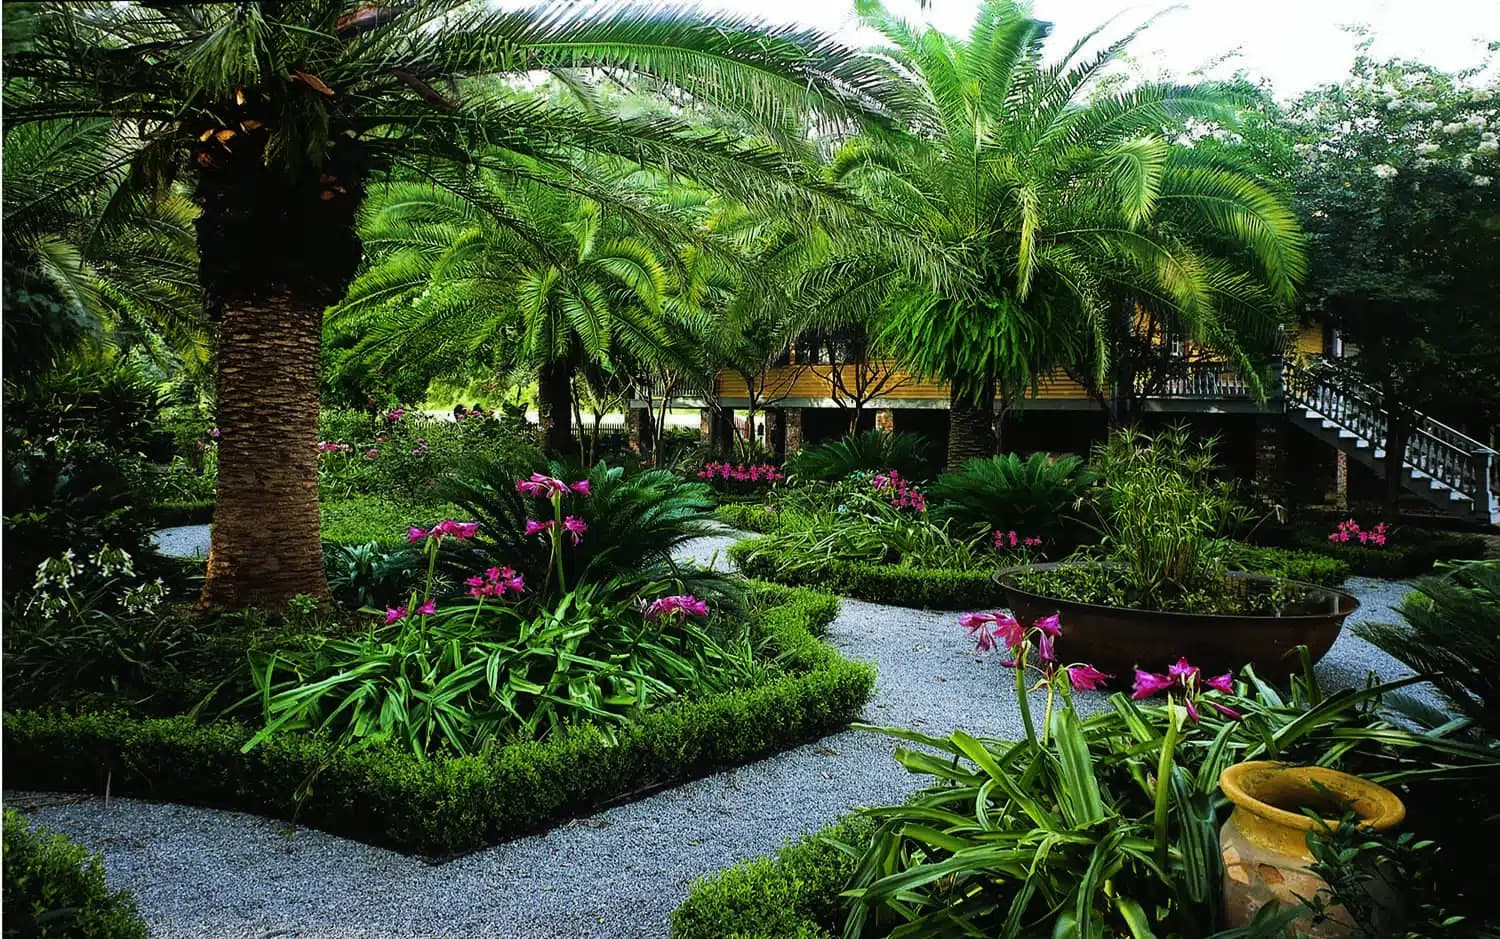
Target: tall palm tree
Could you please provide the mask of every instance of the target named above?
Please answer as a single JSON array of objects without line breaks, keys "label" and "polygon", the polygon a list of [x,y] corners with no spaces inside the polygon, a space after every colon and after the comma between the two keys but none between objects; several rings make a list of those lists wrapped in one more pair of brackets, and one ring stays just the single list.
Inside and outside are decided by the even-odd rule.
[{"label": "tall palm tree", "polygon": [[812,110],[835,122],[875,113],[884,94],[887,73],[818,34],[791,29],[768,30],[737,18],[641,6],[556,4],[510,11],[479,0],[416,0],[379,4],[337,0],[215,4],[44,3],[25,27],[26,43],[4,49],[5,107],[8,127],[45,120],[113,120],[142,141],[131,164],[138,179],[190,178],[201,213],[197,220],[200,280],[218,327],[219,491],[202,604],[280,603],[297,594],[326,595],[318,533],[315,441],[322,309],[341,299],[362,258],[355,221],[371,174],[402,167],[456,186],[492,153],[509,151],[546,165],[570,164],[579,150],[670,166],[677,173],[706,176],[746,198],[798,200],[781,148],[767,143],[745,144],[668,119],[623,120],[508,94],[500,80],[549,70],[575,85],[587,83],[586,69],[637,74],[692,101],[711,101],[763,130],[765,139],[792,147],[794,116]]},{"label": "tall palm tree", "polygon": [[904,23],[873,1],[860,4],[862,18],[889,41],[883,51],[904,83],[893,99],[908,123],[903,131],[868,134],[849,143],[835,159],[834,174],[884,214],[962,262],[967,278],[950,290],[912,282],[891,294],[902,313],[891,317],[884,336],[916,370],[951,383],[949,464],[992,452],[994,392],[1019,393],[1053,367],[1084,357],[1100,370],[1107,367],[1110,319],[1126,296],[1140,298],[1178,325],[1182,334],[1236,358],[1245,358],[1231,323],[1270,329],[1279,321],[1305,269],[1299,229],[1285,202],[1252,172],[1224,155],[1185,143],[1188,120],[1233,128],[1239,96],[1226,86],[1146,84],[1124,89],[1105,87],[1097,80],[1137,33],[1080,57],[1101,31],[1093,30],[1053,65],[1042,57],[1050,25],[1033,18],[1023,2],[993,0],[983,3],[966,40]]},{"label": "tall palm tree", "polygon": [[615,353],[648,357],[664,348],[667,339],[657,319],[668,274],[653,243],[628,231],[620,219],[577,194],[529,182],[507,183],[490,172],[472,181],[471,199],[427,183],[397,183],[376,192],[366,205],[361,233],[370,255],[369,267],[355,279],[345,300],[330,312],[329,327],[364,335],[354,353],[377,364],[437,370],[491,349],[505,356],[498,365],[532,370],[537,379],[543,448],[557,456],[572,452],[573,380],[583,365],[612,372]]}]

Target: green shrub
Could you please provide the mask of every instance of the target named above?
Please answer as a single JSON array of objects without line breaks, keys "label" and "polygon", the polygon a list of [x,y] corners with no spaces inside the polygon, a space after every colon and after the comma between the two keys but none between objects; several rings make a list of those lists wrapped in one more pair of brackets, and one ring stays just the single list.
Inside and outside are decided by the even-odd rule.
[{"label": "green shrub", "polygon": [[940,519],[951,519],[963,526],[979,526],[984,532],[1013,530],[1024,536],[1039,536],[1054,544],[1064,540],[1075,541],[1080,535],[1079,504],[1096,478],[1077,457],[1067,456],[1055,460],[1040,452],[1023,461],[1015,453],[967,461],[958,468],[942,474],[928,490],[933,512]]},{"label": "green shrub", "polygon": [[154,518],[154,524],[158,527],[171,527],[211,523],[217,501],[211,497],[206,499],[164,502],[158,502],[151,507],[151,513]]},{"label": "green shrub", "polygon": [[873,690],[873,667],[846,659],[816,636],[836,612],[836,600],[807,592],[759,584],[751,596],[777,604],[760,619],[765,654],[778,658],[785,671],[756,686],[669,704],[616,729],[613,743],[596,727],[583,724],[544,741],[516,743],[471,756],[435,758],[424,763],[394,747],[378,746],[360,751],[336,750],[325,740],[299,734],[274,737],[249,752],[241,752],[254,729],[234,722],[199,723],[189,716],[143,719],[116,712],[73,714],[22,710],[7,715],[3,742],[9,787],[96,791],[108,784],[113,792],[290,818],[342,835],[407,851],[437,854],[471,850],[515,836],[612,800],[757,759],[840,728],[859,715]]},{"label": "green shrub", "polygon": [[1500,739],[1500,561],[1462,563],[1438,577],[1428,577],[1417,581],[1416,592],[1406,597],[1398,609],[1407,626],[1375,623],[1357,623],[1354,632],[1421,674],[1427,676],[1447,700],[1452,710],[1469,718],[1493,739]]},{"label": "green shrub", "polygon": [[147,932],[129,890],[111,891],[107,885],[100,857],[62,835],[47,833],[13,810],[5,810],[3,830],[3,914],[5,935],[46,939],[145,939]]},{"label": "green shrub", "polygon": [[681,905],[670,916],[670,939],[831,939],[841,931],[845,912],[843,900],[838,895],[855,871],[857,858],[835,846],[833,842],[859,845],[868,841],[872,826],[862,817],[852,815],[831,826],[781,848],[774,857],[749,859],[711,877],[698,879]]},{"label": "green shrub", "polygon": [[1307,582],[1330,587],[1340,586],[1349,577],[1349,566],[1341,560],[1312,552],[1256,546],[1239,542],[1225,542],[1227,566],[1231,569],[1252,573]]},{"label": "green shrub", "polygon": [[1417,576],[1431,571],[1437,562],[1448,560],[1467,560],[1483,558],[1486,547],[1484,539],[1478,535],[1432,531],[1403,527],[1393,529],[1386,544],[1378,546],[1331,542],[1322,528],[1301,528],[1293,535],[1292,544],[1297,549],[1337,559],[1348,565],[1352,574],[1359,576],[1398,579]]},{"label": "green shrub", "polygon": [[409,527],[414,525],[427,527],[446,518],[455,518],[465,510],[455,505],[442,503],[420,507],[378,496],[357,496],[352,498],[324,502],[321,506],[321,534],[324,542],[342,545],[362,545],[372,541],[384,547],[397,547],[405,544]]},{"label": "green shrub", "polygon": [[736,529],[761,533],[770,533],[779,529],[781,522],[781,513],[774,508],[760,502],[748,503],[721,503],[715,510],[715,517],[723,524]]},{"label": "green shrub", "polygon": [[857,472],[875,473],[895,468],[906,479],[924,479],[931,471],[925,457],[928,441],[920,435],[900,432],[888,433],[876,429],[854,435],[848,435],[837,440],[805,448],[796,453],[787,464],[787,474],[801,481],[837,481]]},{"label": "green shrub", "polygon": [[925,609],[952,610],[976,609],[1003,603],[1003,593],[993,581],[990,570],[937,569],[841,560],[832,560],[816,565],[793,564],[791,558],[772,548],[773,540],[767,537],[740,541],[729,548],[728,555],[745,575],[795,586],[806,586],[838,595],[877,603]]}]

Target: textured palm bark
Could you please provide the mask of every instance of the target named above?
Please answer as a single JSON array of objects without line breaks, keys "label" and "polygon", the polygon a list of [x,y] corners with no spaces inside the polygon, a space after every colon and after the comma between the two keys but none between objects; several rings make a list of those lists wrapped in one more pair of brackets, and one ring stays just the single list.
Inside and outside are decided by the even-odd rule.
[{"label": "textured palm bark", "polygon": [[955,394],[950,391],[949,412],[949,432],[947,464],[950,469],[958,466],[967,460],[992,456],[996,448],[994,421],[994,398],[993,385],[987,385],[977,402],[968,396]]},{"label": "textured palm bark", "polygon": [[540,444],[549,456],[564,456],[576,452],[572,429],[572,414],[573,408],[571,378],[572,367],[568,362],[560,360],[545,364],[538,370],[538,403]]},{"label": "textured palm bark", "polygon": [[217,396],[220,457],[216,508],[201,607],[228,607],[281,604],[298,593],[326,599],[329,594],[322,561],[318,496],[317,433],[322,306],[282,293],[225,305],[220,329]]}]

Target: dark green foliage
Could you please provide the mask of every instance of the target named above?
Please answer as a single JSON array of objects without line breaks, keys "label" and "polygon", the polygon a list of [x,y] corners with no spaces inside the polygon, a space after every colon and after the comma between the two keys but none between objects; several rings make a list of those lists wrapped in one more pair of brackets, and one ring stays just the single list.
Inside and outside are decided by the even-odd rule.
[{"label": "dark green foliage", "polygon": [[1095,478],[1078,457],[1066,456],[1054,460],[1040,451],[1024,461],[1015,453],[965,461],[961,466],[942,474],[928,491],[933,513],[940,519],[952,519],[957,525],[981,527],[985,532],[1014,530],[1023,536],[1043,537],[1052,545],[1064,540],[1075,541],[1082,535],[1078,521],[1082,501]]},{"label": "dark green foliage", "polygon": [[205,500],[159,502],[151,506],[151,513],[156,527],[171,527],[211,523],[216,503],[214,499],[210,498]]},{"label": "dark green foliage", "polygon": [[776,509],[759,502],[726,504],[721,501],[714,514],[721,523],[740,530],[762,533],[772,533],[780,527],[781,519]]},{"label": "dark green foliage", "polygon": [[49,373],[28,383],[8,385],[5,390],[5,422],[33,438],[74,437],[92,440],[109,448],[159,457],[163,463],[170,455],[171,440],[165,441],[167,453],[160,453],[156,419],[161,403],[155,382],[141,369],[120,360],[97,359]]},{"label": "dark green foliage", "polygon": [[[570,586],[585,581],[609,588],[616,596],[633,597],[644,584],[670,580],[681,581],[682,591],[706,599],[725,596],[729,589],[723,575],[681,564],[673,556],[674,550],[690,540],[714,533],[714,503],[707,487],[664,470],[648,470],[631,475],[600,462],[583,477],[580,471],[555,462],[546,471],[570,485],[582,477],[590,481],[590,493],[563,496],[561,514],[581,517],[589,527],[579,544],[563,546],[566,581]],[[550,546],[546,538],[524,536],[526,519],[555,520],[553,506],[546,500],[524,496],[516,491],[516,482],[530,473],[518,473],[508,462],[480,458],[465,463],[439,491],[456,505],[466,519],[480,522],[477,555],[468,569],[482,569],[490,564],[508,565],[524,574],[529,588],[557,590],[549,568]]]},{"label": "dark green foliage", "polygon": [[[277,736],[246,754],[240,751],[253,729],[230,721],[202,724],[184,716],[144,720],[113,713],[70,715],[25,710],[7,715],[4,742],[8,786],[99,791],[109,778],[112,791],[284,817],[347,836],[408,851],[438,854],[473,849],[518,835],[604,802],[766,756],[794,743],[823,736],[858,716],[873,689],[873,668],[847,660],[815,637],[836,610],[836,601],[825,596],[766,585],[754,594],[779,603],[760,620],[766,651],[777,655],[786,672],[758,686],[668,705],[617,729],[613,746],[597,728],[581,725],[546,741],[514,744],[481,755],[420,761],[391,747],[339,752],[320,739],[301,735]],[[311,778],[314,783],[301,802],[295,793]]]},{"label": "dark green foliage", "polygon": [[1393,579],[1412,577],[1429,572],[1438,561],[1479,559],[1485,555],[1485,542],[1479,535],[1431,531],[1400,526],[1393,529],[1386,545],[1376,546],[1330,542],[1327,538],[1329,528],[1308,528],[1299,530],[1293,537],[1292,544],[1297,550],[1312,552],[1341,560],[1348,565],[1352,575]]},{"label": "dark green foliage", "polygon": [[1417,592],[1405,598],[1399,610],[1407,626],[1362,622],[1354,626],[1356,633],[1431,680],[1456,712],[1470,719],[1492,739],[1500,739],[1500,561],[1484,561],[1457,565],[1440,576],[1422,578],[1417,583]]},{"label": "dark green foliage", "polygon": [[1003,603],[1003,594],[991,578],[992,571],[919,568],[833,559],[816,566],[792,565],[788,559],[779,559],[774,552],[765,550],[770,540],[760,538],[741,541],[729,547],[729,555],[746,575],[796,586],[808,586],[834,594],[877,603],[926,609],[953,610],[977,609]]},{"label": "dark green foliage", "polygon": [[324,544],[324,565],[329,587],[335,601],[350,609],[393,607],[404,599],[412,586],[415,573],[421,559],[417,551],[405,545],[372,541],[361,544],[344,544],[328,542]]},{"label": "dark green foliage", "polygon": [[840,929],[844,914],[843,903],[838,895],[854,873],[858,859],[831,843],[861,844],[868,840],[872,825],[860,816],[849,816],[830,827],[786,845],[773,857],[752,859],[694,883],[687,899],[670,915],[670,939],[831,939]]},{"label": "dark green foliage", "polygon": [[324,542],[340,545],[362,545],[373,541],[384,548],[396,548],[405,544],[408,528],[413,525],[427,527],[446,518],[456,518],[464,511],[459,506],[445,503],[416,507],[407,503],[377,496],[362,496],[353,498],[324,502],[321,506],[321,533]]},{"label": "dark green foliage", "polygon": [[1349,565],[1342,560],[1309,551],[1295,550],[1256,546],[1239,542],[1225,542],[1225,560],[1229,569],[1335,587],[1341,585],[1350,574]]},{"label": "dark green foliage", "polygon": [[3,830],[4,881],[3,914],[5,936],[33,939],[145,939],[148,933],[129,890],[111,891],[106,883],[101,858],[62,835],[49,833],[13,810],[5,810]]},{"label": "dark green foliage", "polygon": [[931,468],[926,458],[927,440],[920,435],[902,432],[888,433],[876,429],[853,435],[848,435],[837,440],[801,449],[787,464],[786,473],[800,481],[839,481],[856,472],[876,473],[895,468],[906,479],[923,479],[929,475]]},{"label": "dark green foliage", "polygon": [[24,436],[8,423],[5,428],[4,531],[4,577],[8,586],[31,581],[39,562],[69,549],[82,556],[106,545],[125,550],[142,563],[150,553],[148,535],[152,520],[144,485],[145,468],[139,457],[83,437],[36,438]]}]

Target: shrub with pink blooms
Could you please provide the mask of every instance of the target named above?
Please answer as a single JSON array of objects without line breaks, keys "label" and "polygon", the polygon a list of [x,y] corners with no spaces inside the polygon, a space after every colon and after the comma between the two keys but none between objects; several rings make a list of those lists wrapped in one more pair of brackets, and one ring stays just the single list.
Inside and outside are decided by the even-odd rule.
[{"label": "shrub with pink blooms", "polygon": [[1328,540],[1333,543],[1346,544],[1352,543],[1372,547],[1382,547],[1386,545],[1389,533],[1388,527],[1383,521],[1370,530],[1363,530],[1353,518],[1343,521],[1339,522],[1334,531],[1328,535]]},{"label": "shrub with pink blooms", "polygon": [[695,474],[697,479],[703,480],[716,492],[732,495],[762,494],[785,480],[780,468],[768,463],[750,464],[709,461]]}]

